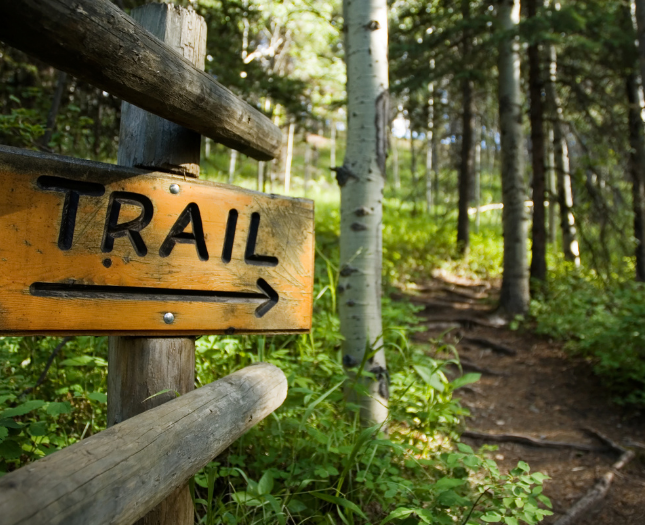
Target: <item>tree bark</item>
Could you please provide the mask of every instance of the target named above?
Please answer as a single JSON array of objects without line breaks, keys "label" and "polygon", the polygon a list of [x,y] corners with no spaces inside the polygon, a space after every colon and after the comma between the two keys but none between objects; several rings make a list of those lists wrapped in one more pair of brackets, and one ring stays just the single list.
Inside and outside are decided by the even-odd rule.
[{"label": "tree bark", "polygon": [[550,126],[548,133],[548,149],[548,167],[547,172],[548,194],[549,209],[548,216],[548,229],[549,231],[548,242],[555,247],[557,240],[557,227],[556,216],[557,194],[556,173],[555,166],[554,141],[553,126]]},{"label": "tree bark", "polygon": [[41,144],[44,148],[48,148],[48,146],[51,141],[56,122],[57,116],[59,112],[60,106],[67,81],[67,73],[59,71],[57,77],[56,87],[52,100],[52,104],[47,119],[45,132],[41,140]]},{"label": "tree bark", "polygon": [[330,167],[336,167],[336,148],[337,128],[336,122],[332,120],[331,127],[330,150]]},{"label": "tree bark", "polygon": [[636,241],[635,253],[636,263],[636,280],[641,282],[645,281],[645,191],[644,187],[645,179],[645,147],[643,129],[643,123],[640,112],[639,88],[636,73],[631,72],[626,79],[626,87],[628,103],[629,137],[630,146],[629,165],[632,184],[632,194],[634,218],[634,237]]},{"label": "tree bark", "polygon": [[580,263],[575,218],[572,210],[573,204],[573,197],[570,172],[570,165],[567,142],[565,136],[563,120],[563,113],[555,85],[557,78],[557,56],[554,46],[548,45],[549,59],[549,81],[546,86],[547,100],[553,120],[553,142],[557,183],[557,194],[560,218],[560,226],[562,234],[562,248],[565,260],[573,262],[578,267]]},{"label": "tree bark", "polygon": [[[193,338],[164,338],[110,337],[109,342],[108,373],[108,427],[118,423],[194,389],[195,353],[195,342]],[[119,164],[133,166],[143,157],[148,167],[176,173],[184,169],[186,174],[198,175],[201,140],[198,134],[124,102],[120,133]],[[205,20],[192,11],[166,4],[150,4],[132,11],[132,17],[203,71],[206,45]],[[141,525],[193,525],[194,510],[188,485],[183,485],[136,524]],[[164,390],[168,392],[150,398]]]},{"label": "tree bark", "polygon": [[[530,278],[545,282],[547,275],[546,252],[546,239],[545,202],[546,189],[545,168],[545,147],[543,113],[542,91],[543,83],[541,71],[540,46],[537,42],[528,46],[529,74],[529,80],[532,168],[533,175],[532,182],[533,215],[532,230],[532,256],[530,270]],[[528,18],[534,18],[543,4],[542,0],[528,0]]]},{"label": "tree bark", "polygon": [[476,211],[475,222],[475,232],[479,234],[480,224],[481,191],[481,156],[482,128],[481,123],[477,128],[477,135],[475,140],[474,171],[474,194]]},{"label": "tree bark", "polygon": [[365,370],[374,374],[374,379],[365,380],[371,396],[359,396],[363,424],[384,423],[387,418],[389,392],[385,356],[382,344],[381,293],[382,243],[382,194],[384,187],[388,126],[389,128],[387,0],[344,0],[343,7],[345,26],[345,57],[347,69],[348,118],[347,147],[343,167],[336,173],[341,189],[341,218],[339,306],[343,344],[344,364],[351,374],[365,361]]},{"label": "tree bark", "polygon": [[[460,255],[467,255],[469,248],[469,233],[470,223],[468,211],[471,195],[471,187],[473,176],[472,166],[473,124],[473,111],[472,82],[467,74],[462,83],[462,102],[463,106],[462,119],[462,132],[461,155],[458,186],[459,186],[458,220],[457,229],[457,250]],[[465,66],[469,68],[469,63],[471,48],[470,36],[468,31],[464,30],[462,50],[462,55]],[[461,4],[463,21],[468,21],[470,17],[470,0],[462,0]]]},{"label": "tree bark", "polygon": [[522,162],[522,104],[520,90],[520,67],[519,44],[514,33],[519,22],[520,6],[519,0],[500,0],[498,4],[498,17],[501,30],[506,33],[506,37],[500,42],[498,67],[499,71],[499,112],[502,158],[501,173],[502,183],[504,251],[502,287],[500,297],[500,308],[508,314],[521,314],[527,312],[529,301],[529,290],[526,243],[526,226],[527,220],[524,202],[525,196]]}]

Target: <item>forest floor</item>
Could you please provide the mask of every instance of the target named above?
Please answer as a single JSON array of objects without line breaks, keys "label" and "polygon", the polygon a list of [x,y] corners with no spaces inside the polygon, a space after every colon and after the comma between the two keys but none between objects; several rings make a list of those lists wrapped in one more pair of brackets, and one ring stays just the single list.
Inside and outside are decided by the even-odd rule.
[{"label": "forest floor", "polygon": [[609,472],[621,454],[587,429],[598,432],[621,446],[631,445],[636,454],[635,458],[615,474],[606,497],[576,523],[583,525],[645,525],[645,449],[637,447],[645,440],[645,423],[642,412],[621,408],[612,402],[586,361],[567,355],[562,349],[562,344],[532,333],[528,329],[512,330],[495,318],[493,311],[499,295],[499,283],[470,280],[439,272],[426,282],[418,283],[414,291],[405,294],[411,301],[424,307],[419,313],[424,330],[414,335],[415,340],[421,342],[439,338],[449,329],[443,340],[455,344],[459,352],[464,372],[482,372],[481,380],[457,391],[456,395],[472,414],[466,421],[466,430],[490,434],[521,434],[535,439],[578,444],[595,449],[588,451],[565,448],[545,448],[512,442],[511,438],[496,442],[483,438],[462,437],[464,441],[475,447],[488,443],[500,446],[493,456],[502,470],[508,472],[521,460],[527,462],[533,471],[539,471],[553,478],[545,482],[544,493],[552,500],[554,515],[544,521],[545,525],[552,524],[593,487],[602,476]]}]

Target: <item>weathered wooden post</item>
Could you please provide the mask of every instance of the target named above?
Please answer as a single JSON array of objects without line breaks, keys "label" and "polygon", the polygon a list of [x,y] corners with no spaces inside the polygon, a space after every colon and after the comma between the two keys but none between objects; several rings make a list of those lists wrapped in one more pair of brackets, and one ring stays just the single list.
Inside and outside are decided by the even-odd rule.
[{"label": "weathered wooden post", "polygon": [[[195,354],[195,341],[192,337],[168,338],[110,337],[108,364],[108,427],[173,399],[177,393],[183,394],[194,389]],[[201,138],[199,134],[124,102],[122,109],[118,163],[122,165],[148,168],[193,177],[199,177],[200,143]],[[131,16],[145,28],[199,68],[204,71],[206,47],[206,25],[204,19],[192,11],[170,4],[148,4],[132,11]],[[188,485],[181,487],[138,522],[138,524],[173,525],[191,525],[194,521],[194,511]],[[167,393],[150,398],[165,389]]]}]

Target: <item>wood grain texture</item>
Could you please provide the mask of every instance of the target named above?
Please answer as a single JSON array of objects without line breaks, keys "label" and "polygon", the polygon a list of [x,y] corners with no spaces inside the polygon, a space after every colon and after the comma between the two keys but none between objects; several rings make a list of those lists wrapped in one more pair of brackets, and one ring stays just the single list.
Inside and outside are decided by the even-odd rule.
[{"label": "wood grain texture", "polygon": [[[3,244],[0,248],[0,334],[33,334],[192,335],[218,333],[305,332],[311,327],[314,262],[313,202],[307,200],[279,197],[225,185],[164,174],[32,152],[0,146],[0,179],[5,189],[0,195],[0,228]],[[115,238],[110,253],[101,251],[108,207],[114,191],[133,193],[149,198],[152,204],[152,219],[140,233],[147,250],[146,256],[138,255],[127,236]],[[69,181],[99,183],[106,189],[102,196],[80,196],[71,247],[62,251],[58,245],[65,201],[65,193],[38,188],[39,177],[61,177]],[[167,257],[160,256],[160,249],[174,224],[188,204],[196,204],[200,211],[208,260],[200,260],[195,244],[177,242]],[[35,296],[30,288],[33,283],[51,283],[68,286],[137,287],[146,290],[147,298],[95,292],[93,296]],[[260,266],[246,260],[253,213],[261,215],[254,253],[278,258],[277,266]],[[224,263],[222,256],[229,212],[237,209],[238,215],[230,262]],[[258,288],[261,278],[279,294],[279,301],[264,316],[256,317],[258,306],[267,301]],[[244,294],[248,298],[218,297],[207,299],[185,296],[154,295],[157,289],[174,292],[198,293],[213,291]],[[142,212],[139,207],[123,204],[118,222],[133,220]],[[167,311],[174,315],[174,323],[166,324],[162,318]],[[179,194],[170,193],[171,183],[179,186]]]},{"label": "wood grain texture", "polygon": [[3,525],[47,524],[52,525],[122,524],[129,525],[151,509],[249,429],[279,407],[287,395],[287,381],[282,371],[270,364],[262,363],[246,368],[153,409],[0,478],[0,514]]},{"label": "wood grain texture", "polygon": [[[195,389],[195,338],[154,338],[109,336],[108,377],[108,426],[114,425]],[[123,101],[120,128],[118,165],[141,167],[198,177],[200,168],[201,136],[193,131],[173,123]],[[203,71],[206,51],[206,21],[193,11],[169,4],[147,4],[132,11],[130,15],[145,28]],[[185,484],[175,489],[173,493],[137,521],[134,525],[194,525],[195,513],[189,485]]]},{"label": "wood grain texture", "polygon": [[[200,155],[201,137],[198,133],[148,112],[127,102],[122,102],[118,164],[128,166],[157,169],[161,171],[197,177],[200,170]],[[172,4],[147,4],[131,11],[130,16],[152,34],[203,71],[205,63],[207,29],[205,20],[195,12]]]},{"label": "wood grain texture", "polygon": [[259,160],[270,160],[279,154],[282,139],[280,130],[263,114],[237,97],[207,74],[143,28],[111,2],[104,0],[0,0],[0,40],[54,66],[113,94],[143,109],[186,127]]}]

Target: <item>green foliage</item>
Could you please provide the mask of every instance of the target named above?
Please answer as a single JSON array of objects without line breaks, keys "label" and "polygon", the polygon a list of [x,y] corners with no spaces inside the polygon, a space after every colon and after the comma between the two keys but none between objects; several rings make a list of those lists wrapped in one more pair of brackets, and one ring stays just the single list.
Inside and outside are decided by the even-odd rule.
[{"label": "green foliage", "polygon": [[58,338],[42,337],[0,337],[0,475],[98,432],[106,426],[106,397],[107,347],[105,338],[77,337],[68,342],[59,352],[44,381],[32,391],[27,390],[35,387],[51,353],[60,342]]},{"label": "green foliage", "polygon": [[628,281],[615,283],[609,288],[591,272],[572,272],[552,275],[548,295],[532,301],[531,312],[537,324],[536,331],[568,342],[565,348],[577,355],[585,357],[593,366],[594,370],[615,396],[615,400],[620,403],[639,405],[645,405],[645,331],[642,326],[645,315],[645,284]]}]

